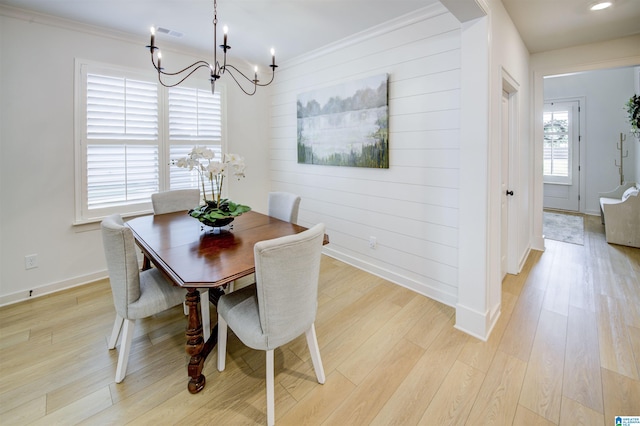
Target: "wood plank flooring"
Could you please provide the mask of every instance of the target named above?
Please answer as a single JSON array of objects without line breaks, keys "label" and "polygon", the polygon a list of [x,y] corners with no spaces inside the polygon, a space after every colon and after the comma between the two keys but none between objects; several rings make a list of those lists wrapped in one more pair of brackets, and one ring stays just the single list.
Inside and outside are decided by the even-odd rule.
[{"label": "wood plank flooring", "polygon": [[[323,258],[316,328],[327,379],[325,385],[317,385],[304,336],[275,351],[277,424],[283,425],[579,425],[612,425],[616,415],[640,415],[640,249],[606,244],[599,217],[585,217],[585,246],[547,240],[545,253],[532,252],[521,274],[504,279],[501,316],[488,342],[482,342],[454,329],[455,310],[328,257]],[[199,395],[188,394],[184,342],[185,319],[181,305],[137,324],[125,382],[113,383],[118,352],[106,348],[115,313],[107,280],[0,309],[0,425],[214,424],[265,424],[264,353],[245,348],[230,332],[226,370],[220,374],[215,367],[215,350],[205,366],[207,386]]]}]

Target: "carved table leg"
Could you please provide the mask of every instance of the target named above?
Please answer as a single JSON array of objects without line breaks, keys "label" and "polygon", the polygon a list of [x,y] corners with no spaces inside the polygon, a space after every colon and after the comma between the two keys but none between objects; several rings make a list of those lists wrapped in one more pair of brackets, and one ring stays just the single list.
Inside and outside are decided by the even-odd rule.
[{"label": "carved table leg", "polygon": [[205,377],[202,373],[203,364],[206,354],[203,356],[202,352],[205,345],[204,344],[201,319],[199,310],[200,294],[197,288],[187,288],[186,303],[189,309],[188,320],[188,324],[186,332],[186,353],[191,356],[188,367],[188,374],[190,378],[188,385],[189,392],[193,394],[197,393],[203,389],[205,385]]}]

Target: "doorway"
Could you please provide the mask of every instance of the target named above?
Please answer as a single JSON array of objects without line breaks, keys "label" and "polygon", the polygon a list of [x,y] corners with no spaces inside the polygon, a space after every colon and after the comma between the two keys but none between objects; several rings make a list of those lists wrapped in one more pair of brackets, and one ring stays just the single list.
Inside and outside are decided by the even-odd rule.
[{"label": "doorway", "polygon": [[577,212],[580,211],[580,136],[581,107],[578,99],[567,100],[545,102],[543,112],[543,171],[544,193],[543,208]]},{"label": "doorway", "polygon": [[519,263],[516,255],[518,243],[518,228],[519,218],[517,210],[517,199],[523,196],[519,191],[517,158],[519,158],[519,149],[517,141],[520,127],[518,119],[519,91],[519,84],[503,69],[500,123],[500,236],[500,276],[503,280],[506,274],[517,274],[519,270]]},{"label": "doorway", "polygon": [[508,197],[514,193],[509,188],[509,141],[509,123],[510,119],[509,108],[509,93],[503,89],[502,95],[501,110],[501,190],[502,194],[501,199],[501,250],[500,257],[501,279],[502,281],[507,273],[508,266],[507,264],[508,246]]}]

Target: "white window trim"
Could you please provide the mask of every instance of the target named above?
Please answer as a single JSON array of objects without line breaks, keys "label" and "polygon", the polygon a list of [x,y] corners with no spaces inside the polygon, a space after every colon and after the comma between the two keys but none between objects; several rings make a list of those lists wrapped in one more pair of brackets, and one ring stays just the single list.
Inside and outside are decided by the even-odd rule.
[{"label": "white window trim", "polygon": [[[76,58],[74,74],[74,165],[75,169],[74,184],[74,195],[75,213],[73,225],[80,225],[98,222],[110,214],[119,213],[124,217],[138,216],[153,213],[151,202],[101,209],[99,214],[91,215],[87,208],[86,130],[86,69],[95,74],[102,72],[108,75],[119,75],[124,77],[154,82],[158,80],[154,71],[145,71]],[[168,89],[158,84],[158,135],[159,157],[160,165],[169,163],[169,124],[166,118],[168,114]],[[220,142],[222,153],[226,152],[226,95],[225,85],[218,82],[215,91],[220,93],[221,119],[221,138]],[[168,189],[169,175],[169,168],[160,166],[159,171],[159,186],[161,192]],[[209,80],[192,78],[189,87],[210,90]],[[194,140],[193,145],[200,144]]]}]

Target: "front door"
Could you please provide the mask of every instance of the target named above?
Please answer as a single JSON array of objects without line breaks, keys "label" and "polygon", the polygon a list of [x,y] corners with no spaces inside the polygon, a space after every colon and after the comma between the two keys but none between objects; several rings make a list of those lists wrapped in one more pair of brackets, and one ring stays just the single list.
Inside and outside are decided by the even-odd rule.
[{"label": "front door", "polygon": [[580,205],[580,199],[579,174],[580,170],[579,159],[580,144],[579,125],[579,101],[552,102],[545,102],[544,106],[543,121],[544,130],[543,157],[544,170],[543,174],[544,186],[544,197],[543,204],[544,208],[572,211],[579,211]]}]

